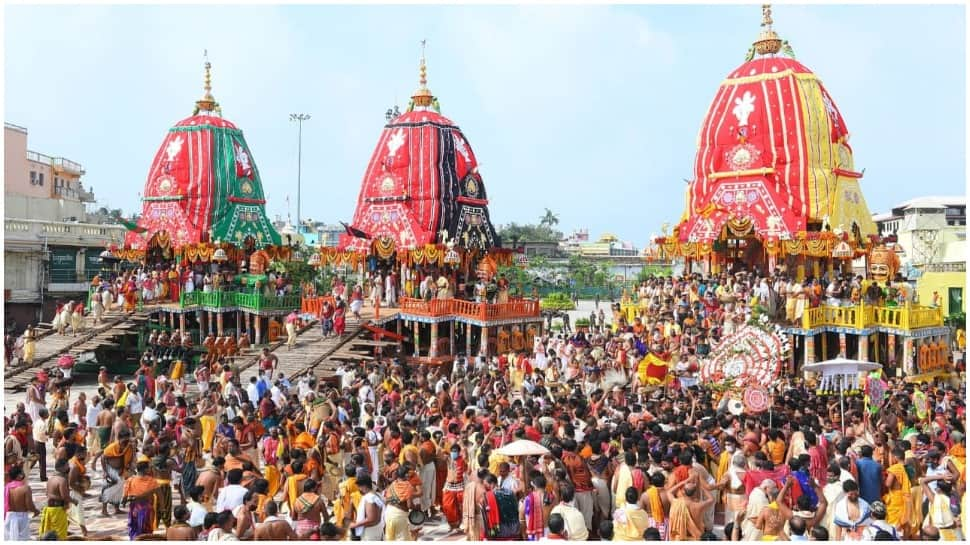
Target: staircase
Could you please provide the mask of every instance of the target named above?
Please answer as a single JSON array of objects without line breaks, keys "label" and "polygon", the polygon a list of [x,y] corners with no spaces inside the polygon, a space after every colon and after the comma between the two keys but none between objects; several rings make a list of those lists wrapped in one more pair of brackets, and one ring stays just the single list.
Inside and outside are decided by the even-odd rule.
[{"label": "staircase", "polygon": [[[8,391],[19,391],[25,389],[36,372],[45,366],[54,363],[59,356],[66,353],[80,354],[93,346],[106,342],[115,335],[127,332],[128,322],[147,318],[144,314],[127,315],[119,309],[104,313],[104,321],[96,326],[91,325],[93,319],[89,316],[85,318],[85,326],[77,337],[70,335],[60,335],[51,331],[41,333],[36,343],[36,350],[33,363],[29,366],[21,365],[4,371],[4,389]],[[118,326],[126,328],[126,331],[117,331]]]},{"label": "staircase", "polygon": [[[358,342],[357,338],[367,330],[362,327],[365,322],[363,318],[358,324],[352,319],[348,320],[345,334],[339,338],[332,336],[323,339],[322,330],[316,321],[298,333],[296,346],[291,350],[286,347],[285,339],[270,349],[280,360],[275,376],[282,373],[291,380],[308,373],[325,376],[333,374],[337,366],[336,362],[331,359],[334,354],[350,343]],[[261,353],[261,348],[251,363],[241,371],[240,378],[243,386],[248,385],[250,377],[258,376],[258,360]]]}]

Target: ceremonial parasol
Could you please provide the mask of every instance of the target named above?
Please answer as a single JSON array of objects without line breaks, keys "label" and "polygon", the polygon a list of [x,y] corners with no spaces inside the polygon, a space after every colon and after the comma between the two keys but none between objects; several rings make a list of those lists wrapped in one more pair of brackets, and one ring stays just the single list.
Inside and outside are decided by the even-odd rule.
[{"label": "ceremonial parasol", "polygon": [[824,390],[837,389],[840,397],[840,410],[842,414],[842,423],[844,427],[844,393],[846,389],[859,389],[859,374],[881,368],[881,364],[877,363],[843,358],[839,357],[834,359],[816,363],[807,364],[803,366],[803,371],[818,373],[822,375],[818,388]]},{"label": "ceremonial parasol", "polygon": [[506,445],[496,450],[496,453],[507,456],[522,456],[540,455],[550,454],[549,450],[540,444],[529,440],[517,440]]}]

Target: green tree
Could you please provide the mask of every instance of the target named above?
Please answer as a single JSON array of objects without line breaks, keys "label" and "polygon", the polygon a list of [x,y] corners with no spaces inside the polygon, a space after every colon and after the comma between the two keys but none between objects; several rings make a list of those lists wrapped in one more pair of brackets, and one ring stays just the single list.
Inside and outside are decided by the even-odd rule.
[{"label": "green tree", "polygon": [[545,226],[550,228],[555,225],[559,225],[559,217],[549,209],[545,207],[545,213],[541,216],[539,224],[541,226]]},{"label": "green tree", "polygon": [[519,224],[513,222],[502,226],[498,229],[498,233],[503,243],[524,242],[559,242],[563,237],[562,233],[553,229],[547,225]]}]

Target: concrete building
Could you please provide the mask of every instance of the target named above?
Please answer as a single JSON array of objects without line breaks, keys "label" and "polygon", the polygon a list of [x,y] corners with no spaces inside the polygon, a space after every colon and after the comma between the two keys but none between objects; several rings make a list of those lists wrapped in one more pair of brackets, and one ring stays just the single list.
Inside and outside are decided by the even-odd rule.
[{"label": "concrete building", "polygon": [[874,215],[873,219],[883,235],[895,235],[897,239],[897,253],[900,259],[900,273],[909,280],[916,282],[919,302],[924,305],[932,305],[935,299],[942,308],[944,316],[965,311],[964,299],[966,282],[966,198],[962,196],[928,196],[911,199],[896,206],[889,212]]},{"label": "concrete building", "polygon": [[[340,225],[333,225],[308,219],[303,221],[298,233],[300,238],[291,237],[293,241],[300,240],[304,245],[315,247],[336,247],[341,234],[345,233],[345,229]],[[288,229],[287,234],[292,234],[296,233],[296,227],[284,221],[278,215],[272,225],[283,234],[283,229]]]},{"label": "concrete building", "polygon": [[86,173],[80,164],[62,157],[55,157],[27,149],[27,128],[5,122],[4,133],[4,210],[5,214],[4,281],[4,305],[7,329],[22,330],[28,322],[48,321],[57,300],[79,299],[85,297],[90,279],[101,271],[100,253],[109,245],[122,243],[126,229],[119,225],[89,223],[85,206],[95,203],[94,194],[82,186],[81,177]]}]

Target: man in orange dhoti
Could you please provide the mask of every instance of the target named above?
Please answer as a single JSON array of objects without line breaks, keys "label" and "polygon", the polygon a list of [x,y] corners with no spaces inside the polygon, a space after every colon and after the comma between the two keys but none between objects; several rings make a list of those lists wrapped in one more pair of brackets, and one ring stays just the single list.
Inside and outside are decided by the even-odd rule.
[{"label": "man in orange dhoti", "polygon": [[469,467],[463,456],[461,447],[457,444],[453,444],[450,449],[447,465],[447,473],[444,486],[441,505],[444,516],[452,530],[457,530],[462,521],[462,508],[464,497],[465,482],[466,476],[469,472]]}]

